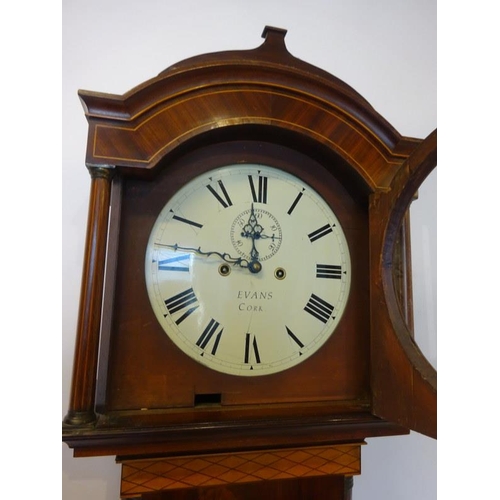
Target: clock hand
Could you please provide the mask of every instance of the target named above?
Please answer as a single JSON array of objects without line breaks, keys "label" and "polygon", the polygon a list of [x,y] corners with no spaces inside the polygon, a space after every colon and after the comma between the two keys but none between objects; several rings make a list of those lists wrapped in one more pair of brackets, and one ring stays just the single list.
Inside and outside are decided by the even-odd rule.
[{"label": "clock hand", "polygon": [[252,202],[250,216],[246,224],[243,228],[241,235],[244,237],[250,237],[254,239],[255,234],[262,232],[263,228],[258,222],[255,215],[253,203]]},{"label": "clock hand", "polygon": [[[236,258],[231,256],[225,252],[223,253],[215,251],[202,251],[200,247],[196,248],[192,247],[183,247],[176,244],[172,245],[156,243],[157,247],[158,246],[174,249],[174,251],[180,250],[192,252],[202,256],[210,257],[211,255],[215,255],[219,257],[227,263],[239,266],[243,268],[247,268],[251,273],[256,273],[261,272],[262,266],[258,260],[252,256],[252,260],[250,262],[247,260],[240,257]],[[258,251],[257,254],[258,257]]]},{"label": "clock hand", "polygon": [[252,261],[258,261],[259,256],[259,252],[256,250],[255,243],[255,239],[256,238],[252,237],[252,249],[250,253],[250,254]]},{"label": "clock hand", "polygon": [[252,240],[252,256],[256,254],[256,258],[258,258],[258,253],[255,247],[254,241],[263,230],[263,227],[259,224],[255,215],[253,203],[252,202],[251,207],[250,216],[247,223],[243,228],[241,235],[244,237],[250,237]]},{"label": "clock hand", "polygon": [[272,239],[273,241],[276,239],[281,239],[281,237],[277,236],[274,234],[271,236],[266,235],[261,233],[259,233],[255,239]]},{"label": "clock hand", "polygon": [[250,215],[246,225],[243,227],[243,231],[241,232],[241,236],[247,238],[252,238],[252,248],[250,254],[252,262],[258,262],[259,257],[259,253],[256,248],[255,244],[255,240],[262,231],[263,227],[259,225],[257,219],[255,215],[253,203],[252,202],[251,207]]}]

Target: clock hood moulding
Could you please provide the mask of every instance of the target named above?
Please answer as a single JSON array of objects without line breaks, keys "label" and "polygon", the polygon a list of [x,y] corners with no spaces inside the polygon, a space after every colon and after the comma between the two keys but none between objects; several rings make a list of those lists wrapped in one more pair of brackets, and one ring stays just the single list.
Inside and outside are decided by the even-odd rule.
[{"label": "clock hood moulding", "polygon": [[87,155],[87,165],[113,165],[144,170],[153,169],[163,157],[189,140],[210,131],[248,125],[275,128],[307,137],[318,144],[333,150],[352,165],[371,191],[387,189],[393,176],[409,153],[417,146],[419,140],[401,136],[368,102],[346,83],[324,71],[294,57],[287,51],[284,39],[286,30],[267,27],[263,34],[265,41],[260,47],[252,50],[223,52],[197,56],[176,64],[121,96],[80,90],[79,95],[83,103],[89,124],[89,137]]}]

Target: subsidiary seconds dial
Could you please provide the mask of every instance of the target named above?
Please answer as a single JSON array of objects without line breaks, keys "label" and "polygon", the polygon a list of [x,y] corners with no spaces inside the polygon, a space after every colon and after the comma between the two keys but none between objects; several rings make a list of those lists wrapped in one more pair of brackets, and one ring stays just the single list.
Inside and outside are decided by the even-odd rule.
[{"label": "subsidiary seconds dial", "polygon": [[351,269],[347,241],[336,215],[318,193],[298,178],[284,171],[264,165],[238,165],[228,166],[202,174],[185,185],[170,199],[157,217],[148,242],[145,261],[145,278],[151,305],[159,324],[174,343],[187,355],[209,368],[232,375],[249,376],[272,374],[289,368],[305,360],[322,347],[338,326],[346,306],[349,293]]},{"label": "subsidiary seconds dial", "polygon": [[280,225],[277,219],[267,210],[260,208],[254,208],[252,203],[252,208],[246,210],[236,217],[231,226],[231,240],[233,247],[240,256],[251,260],[252,256],[245,241],[249,238],[253,238],[253,240],[261,240],[258,245],[259,249],[258,254],[258,259],[262,261],[266,260],[273,256],[280,248],[282,237],[282,233]]}]

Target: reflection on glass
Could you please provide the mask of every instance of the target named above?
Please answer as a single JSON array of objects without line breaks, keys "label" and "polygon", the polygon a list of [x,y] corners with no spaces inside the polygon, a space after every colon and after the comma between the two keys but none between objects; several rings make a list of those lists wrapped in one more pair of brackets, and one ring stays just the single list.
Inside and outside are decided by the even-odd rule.
[{"label": "reflection on glass", "polygon": [[437,369],[437,351],[436,344],[437,322],[437,197],[437,170],[435,168],[419,188],[417,197],[410,206],[411,254],[413,302],[413,322],[414,338],[421,351],[433,367]]}]

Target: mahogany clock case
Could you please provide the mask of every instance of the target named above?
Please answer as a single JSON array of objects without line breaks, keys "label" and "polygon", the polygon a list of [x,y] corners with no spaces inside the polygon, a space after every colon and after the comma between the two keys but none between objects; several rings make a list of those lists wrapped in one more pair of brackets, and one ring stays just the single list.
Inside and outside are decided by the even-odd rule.
[{"label": "mahogany clock case", "polygon": [[[393,260],[406,263],[395,270],[388,250],[397,238],[404,213],[422,175],[435,163],[436,134],[427,141],[400,136],[359,94],[339,79],[294,57],[285,49],[283,29],[265,28],[265,43],[255,50],[208,54],[183,61],[120,97],[80,90],[89,124],[87,163],[92,179],[86,251],[70,408],[63,424],[63,438],[78,456],[111,454],[128,457],[213,452],[362,441],[366,437],[409,433],[409,428],[435,433],[435,371],[428,366],[411,339],[410,324],[411,292],[407,289],[392,290],[392,275],[397,271],[399,283],[411,283],[407,258]],[[349,297],[340,323],[326,343],[308,359],[287,370],[264,376],[244,377],[220,373],[194,361],[175,346],[158,323],[150,303],[145,282],[145,252],[149,236],[160,211],[176,192],[199,174],[233,164],[262,164],[291,173],[318,192],[337,216],[347,239],[352,269]],[[400,258],[408,255],[408,241],[403,239],[395,247]]]}]

